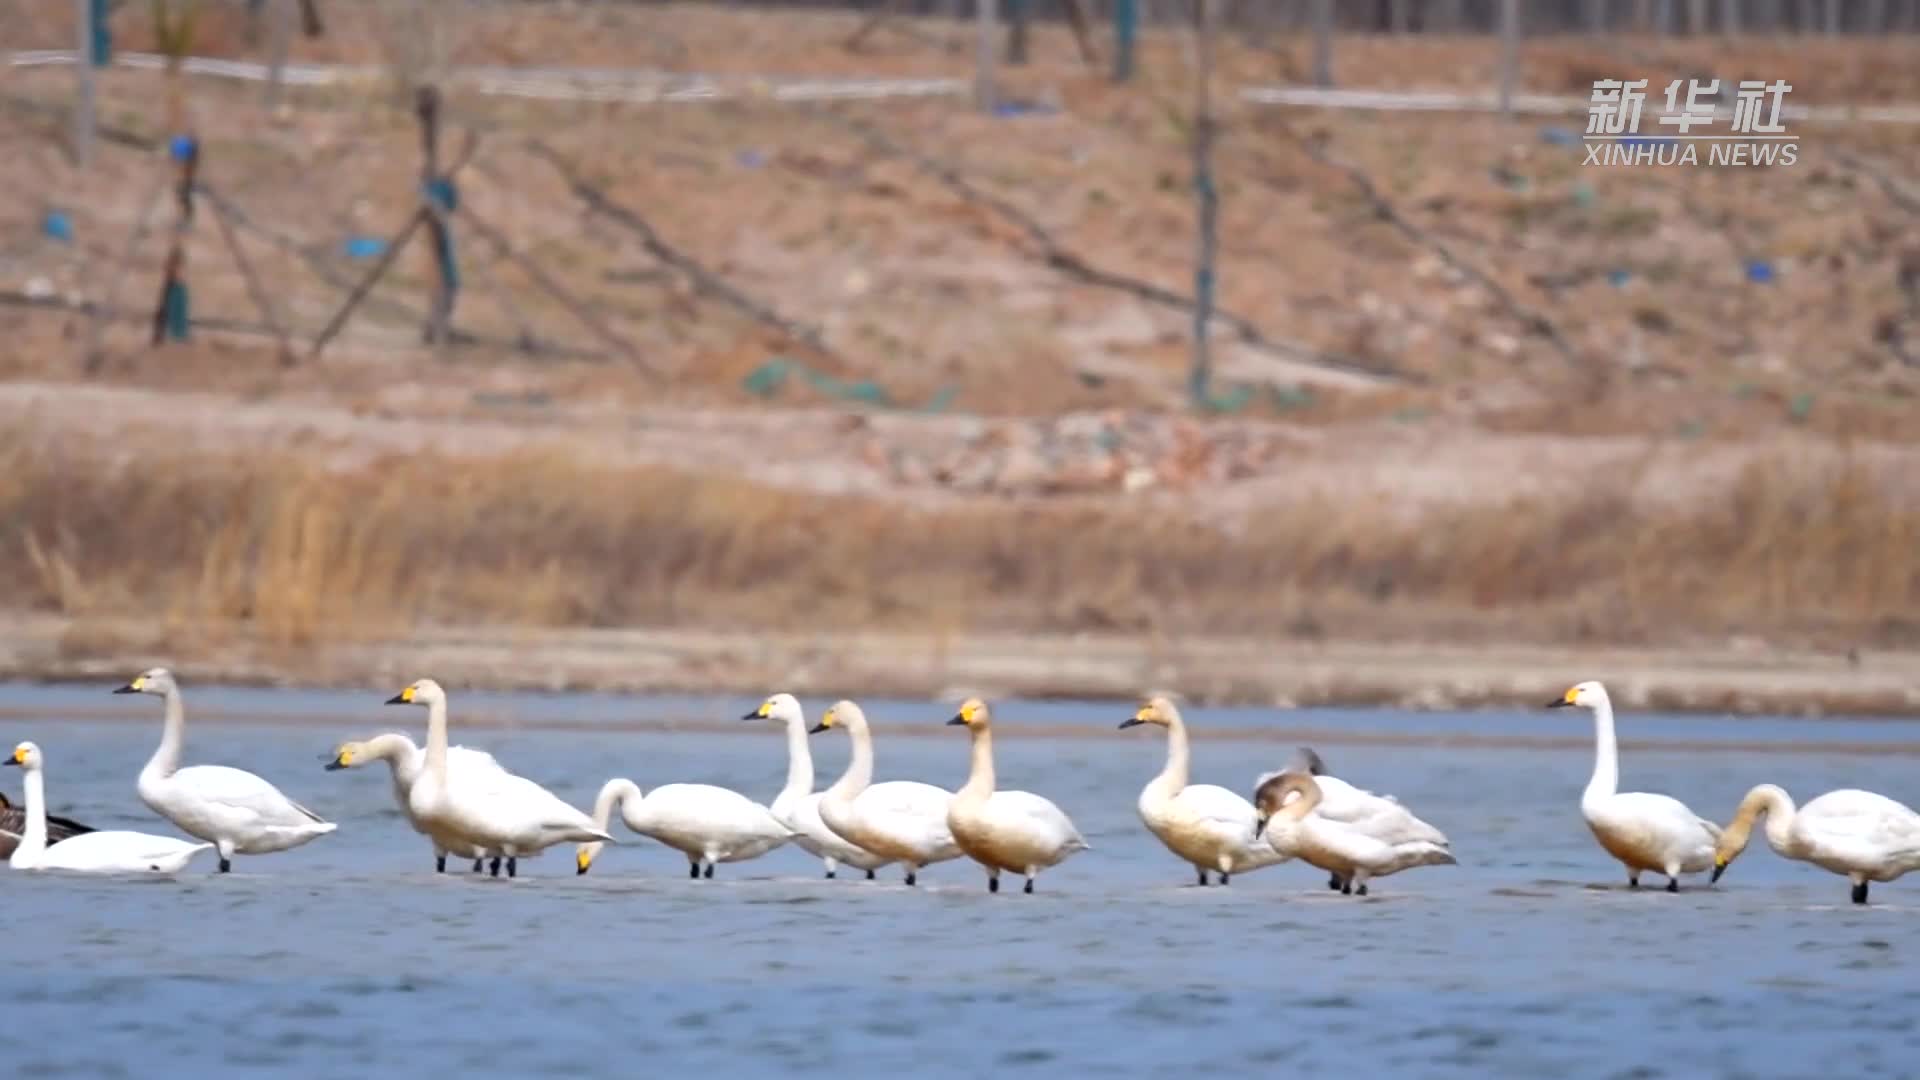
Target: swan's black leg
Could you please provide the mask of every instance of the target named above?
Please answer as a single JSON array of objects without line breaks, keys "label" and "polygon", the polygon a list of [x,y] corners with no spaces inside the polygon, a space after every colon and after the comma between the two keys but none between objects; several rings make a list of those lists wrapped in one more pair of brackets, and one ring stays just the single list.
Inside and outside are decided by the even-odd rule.
[{"label": "swan's black leg", "polygon": [[1354,894],[1363,897],[1368,895],[1368,886],[1363,883],[1354,888]]},{"label": "swan's black leg", "polygon": [[436,866],[436,873],[444,873],[446,864],[446,855],[437,855],[435,864]]},{"label": "swan's black leg", "polygon": [[700,879],[701,873],[701,869],[698,861],[690,862],[690,878],[696,880]]},{"label": "swan's black leg", "polygon": [[990,876],[988,880],[988,891],[991,893],[997,893],[999,890],[999,878],[996,876]]},{"label": "swan's black leg", "polygon": [[1341,891],[1342,895],[1352,895],[1352,887],[1350,882],[1343,882],[1342,884]]},{"label": "swan's black leg", "polygon": [[1637,889],[1640,887],[1639,882],[1639,871],[1630,872],[1628,881],[1630,889]]},{"label": "swan's black leg", "polygon": [[905,884],[912,886],[916,885],[917,881],[917,874],[913,869],[909,869],[905,878]]},{"label": "swan's black leg", "polygon": [[1224,871],[1219,874],[1219,884],[1223,886],[1227,885],[1230,879],[1230,875]]},{"label": "swan's black leg", "polygon": [[507,865],[508,877],[512,878],[517,876],[517,857],[510,856],[507,861]]},{"label": "swan's black leg", "polygon": [[832,881],[835,877],[835,871],[830,869],[825,872],[825,878]]},{"label": "swan's black leg", "polygon": [[1198,868],[1198,885],[1204,887],[1209,884],[1208,874],[1205,868]]},{"label": "swan's black leg", "polygon": [[498,878],[501,867],[502,859],[498,856],[494,856],[490,862],[490,876]]},{"label": "swan's black leg", "polygon": [[704,870],[704,878],[710,880],[714,877],[715,864],[709,861]]},{"label": "swan's black leg", "polygon": [[866,870],[866,880],[872,881],[876,879],[876,871],[872,869]]},{"label": "swan's black leg", "polygon": [[1023,891],[1026,894],[1033,894],[1034,890],[1034,880],[1030,877],[1026,879]]},{"label": "swan's black leg", "polygon": [[1665,890],[1670,893],[1679,893],[1677,879],[1671,876]]},{"label": "swan's black leg", "polygon": [[1851,898],[1853,903],[1863,905],[1867,903],[1869,884],[1866,882],[1861,882],[1853,886],[1851,893]]},{"label": "swan's black leg", "polygon": [[484,857],[479,857],[474,860],[472,868],[472,873],[479,873],[483,870],[485,863]]},{"label": "swan's black leg", "polygon": [[220,857],[218,865],[218,873],[227,873],[231,871],[231,861],[225,857]]},{"label": "swan's black leg", "polygon": [[1328,885],[1329,889],[1335,891],[1342,890],[1343,882],[1339,874],[1330,874]]}]

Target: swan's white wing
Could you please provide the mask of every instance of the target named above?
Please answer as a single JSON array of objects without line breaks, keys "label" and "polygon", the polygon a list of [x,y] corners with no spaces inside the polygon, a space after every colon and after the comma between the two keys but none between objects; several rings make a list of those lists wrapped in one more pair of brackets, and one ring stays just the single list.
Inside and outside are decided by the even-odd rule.
[{"label": "swan's white wing", "polygon": [[1078,841],[1084,845],[1079,833],[1063,810],[1051,801],[1032,793],[1023,791],[996,791],[988,804],[996,815],[1004,814],[1043,835],[1057,838],[1061,841]]},{"label": "swan's white wing", "polygon": [[851,843],[827,826],[820,814],[820,803],[825,793],[812,793],[797,800],[790,814],[789,824],[804,836],[797,841],[815,854],[835,859],[861,869],[877,869],[888,864],[891,860],[867,851]]},{"label": "swan's white wing", "polygon": [[38,864],[42,868],[53,869],[146,871],[157,863],[164,864],[212,846],[206,843],[194,843],[171,837],[127,831],[112,830],[91,832],[64,840],[46,849]]},{"label": "swan's white wing", "polygon": [[1236,793],[1218,785],[1202,784],[1186,786],[1173,798],[1174,803],[1186,814],[1198,819],[1216,822],[1226,827],[1243,830],[1250,840],[1257,814],[1251,802]]},{"label": "swan's white wing", "polygon": [[1801,808],[1795,819],[1795,827],[1816,847],[1868,861],[1882,860],[1920,851],[1920,815],[1899,802],[1877,794],[1856,789],[1844,789],[1822,795]]},{"label": "swan's white wing", "polygon": [[735,791],[707,784],[669,784],[656,788],[644,797],[649,818],[664,828],[687,833],[710,833],[743,836],[787,836],[796,832],[774,817],[766,807]]},{"label": "swan's white wing", "polygon": [[461,746],[453,746],[448,749],[448,769],[467,769],[503,773],[507,771],[490,752]]},{"label": "swan's white wing", "polygon": [[178,769],[169,782],[189,788],[198,799],[253,813],[264,823],[287,825],[323,823],[323,818],[288,798],[269,782],[253,773],[225,766],[202,765]]},{"label": "swan's white wing", "polygon": [[869,786],[855,797],[862,814],[878,814],[890,816],[937,818],[943,823],[953,794],[934,785],[913,781],[889,781]]}]

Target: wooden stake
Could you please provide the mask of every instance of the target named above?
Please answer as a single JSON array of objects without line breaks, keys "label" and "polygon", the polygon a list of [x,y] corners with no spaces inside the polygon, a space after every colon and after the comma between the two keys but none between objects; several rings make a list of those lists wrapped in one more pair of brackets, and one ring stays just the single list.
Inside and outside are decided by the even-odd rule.
[{"label": "wooden stake", "polygon": [[72,151],[76,165],[84,169],[91,165],[96,121],[96,74],[93,49],[92,0],[74,0],[75,22],[77,29],[76,97],[73,120]]},{"label": "wooden stake", "polygon": [[976,103],[983,112],[991,113],[995,107],[995,46],[998,0],[977,0],[976,87]]}]

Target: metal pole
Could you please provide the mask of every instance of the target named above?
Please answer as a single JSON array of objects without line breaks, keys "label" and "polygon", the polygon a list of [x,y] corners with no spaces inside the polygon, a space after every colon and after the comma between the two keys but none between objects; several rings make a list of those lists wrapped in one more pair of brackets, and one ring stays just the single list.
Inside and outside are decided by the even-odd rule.
[{"label": "metal pole", "polygon": [[77,166],[85,168],[91,164],[95,131],[95,63],[93,33],[92,0],[74,0],[77,48],[76,59],[77,88],[73,126],[73,152]]},{"label": "metal pole", "polygon": [[1500,36],[1499,106],[1503,117],[1510,117],[1517,73],[1520,30],[1519,0],[1501,0],[1500,13]]},{"label": "metal pole", "polygon": [[995,46],[998,0],[977,0],[978,34],[976,68],[976,98],[978,106],[982,111],[991,113],[995,107]]},{"label": "metal pole", "polygon": [[1741,33],[1742,24],[1740,0],[1721,0],[1721,31],[1724,36],[1735,36]]},{"label": "metal pole", "polygon": [[[1204,408],[1212,402],[1211,378],[1210,324],[1216,283],[1218,198],[1212,168],[1214,125],[1210,97],[1215,31],[1215,0],[1196,0],[1194,159],[1194,182],[1197,205],[1197,261],[1195,273],[1194,336],[1189,388],[1194,405]],[[1329,0],[1320,0],[1325,7]]]},{"label": "metal pole", "polygon": [[[1312,67],[1315,86],[1328,87],[1333,86],[1333,43],[1332,38],[1333,0],[1313,0],[1311,15],[1312,19],[1313,47]],[[1204,6],[1207,0],[1197,0]]]},{"label": "metal pole", "polygon": [[284,77],[289,51],[295,0],[271,0],[272,6],[269,16],[270,20],[270,75],[267,96],[267,104],[270,111],[276,111],[280,107],[284,88]]}]

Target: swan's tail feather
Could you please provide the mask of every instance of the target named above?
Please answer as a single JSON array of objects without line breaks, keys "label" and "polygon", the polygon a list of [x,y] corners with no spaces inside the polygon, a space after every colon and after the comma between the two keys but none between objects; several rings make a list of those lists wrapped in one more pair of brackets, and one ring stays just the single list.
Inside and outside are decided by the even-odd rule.
[{"label": "swan's tail feather", "polygon": [[300,804],[289,801],[289,804],[299,813],[316,823],[322,824],[326,824],[325,820],[309,809]]}]

